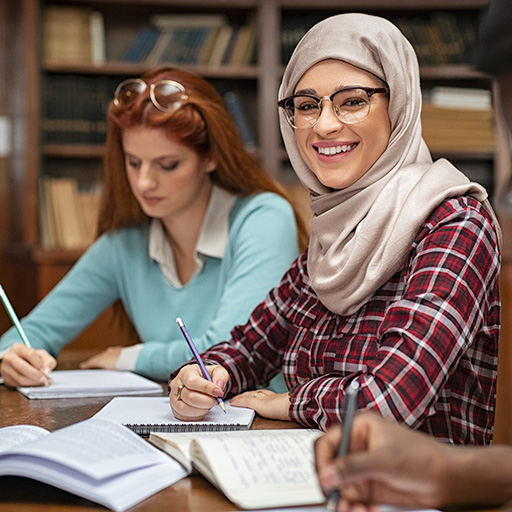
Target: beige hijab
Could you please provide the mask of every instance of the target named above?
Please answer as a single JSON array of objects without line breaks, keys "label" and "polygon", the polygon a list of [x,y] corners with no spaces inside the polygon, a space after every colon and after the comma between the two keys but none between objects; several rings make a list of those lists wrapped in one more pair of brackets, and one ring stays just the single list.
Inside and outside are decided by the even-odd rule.
[{"label": "beige hijab", "polygon": [[420,117],[421,109],[421,93],[418,62],[412,46],[392,23],[375,16],[352,13],[333,16],[315,25],[299,42],[287,65],[279,91],[279,99],[292,95],[300,78],[311,66],[325,59],[340,59],[373,74],[385,81],[390,87],[389,109],[392,131],[387,148],[370,170],[351,186],[341,190],[333,190],[323,186],[301,158],[292,129],[280,111],[281,130],[290,161],[298,177],[309,190],[314,215],[310,223],[311,233],[308,260],[308,269],[311,285],[321,301],[332,312],[343,315],[352,314],[365,304],[384,283],[403,267],[409,249],[421,225],[437,205],[447,198],[468,194],[482,202],[494,218],[498,243],[501,243],[501,232],[483,187],[470,181],[447,160],[442,159],[434,163],[422,137]]}]

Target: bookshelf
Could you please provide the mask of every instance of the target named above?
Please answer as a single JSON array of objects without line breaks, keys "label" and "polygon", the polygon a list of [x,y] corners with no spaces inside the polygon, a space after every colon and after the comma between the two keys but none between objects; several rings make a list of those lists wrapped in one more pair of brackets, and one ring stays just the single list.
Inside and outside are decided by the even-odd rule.
[{"label": "bookshelf", "polygon": [[[290,25],[302,32],[322,17],[342,12],[357,11],[381,15],[404,23],[419,19],[428,21],[433,13],[447,13],[458,18],[471,18],[475,24],[480,10],[489,0],[316,0],[132,0],[22,0],[15,2],[0,0],[10,24],[13,37],[4,43],[9,54],[8,70],[12,79],[9,99],[16,142],[10,161],[12,186],[9,209],[9,233],[5,252],[9,276],[19,274],[32,286],[18,298],[20,313],[26,312],[47,292],[80,255],[80,250],[45,249],[41,242],[40,202],[40,181],[43,176],[70,176],[81,182],[92,183],[101,179],[101,132],[93,130],[91,138],[79,130],[71,130],[71,135],[81,134],[83,139],[66,140],[61,137],[52,137],[48,126],[53,108],[65,108],[67,99],[60,93],[81,82],[87,92],[97,88],[98,95],[83,100],[97,107],[92,121],[101,127],[102,105],[110,99],[115,85],[125,78],[139,75],[156,66],[145,59],[128,59],[127,55],[142,31],[155,30],[154,16],[221,18],[233,31],[252,24],[258,36],[253,54],[249,58],[212,65],[208,60],[179,62],[181,67],[197,72],[213,82],[222,93],[235,91],[241,100],[254,138],[255,150],[267,169],[285,182],[291,179],[279,132],[276,102],[278,86],[283,69],[284,35]],[[104,32],[99,39],[105,42],[103,47],[77,61],[73,58],[46,58],[43,17],[47,7],[79,8],[95,14],[97,24],[99,13]],[[490,88],[490,80],[472,69],[467,60],[458,62],[441,62],[425,64],[421,68],[423,83],[426,89],[436,85]],[[434,153],[481,170],[484,182],[496,195],[501,191],[494,186],[500,183],[500,159],[493,150],[469,150]],[[51,92],[52,85],[69,80],[69,84]],[[68,111],[78,102],[70,100]]]}]

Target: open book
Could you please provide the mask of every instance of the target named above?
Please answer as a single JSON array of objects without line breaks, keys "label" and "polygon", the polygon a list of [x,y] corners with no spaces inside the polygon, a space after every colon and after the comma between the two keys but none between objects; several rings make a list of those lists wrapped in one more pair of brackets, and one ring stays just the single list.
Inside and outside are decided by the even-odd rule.
[{"label": "open book", "polygon": [[226,413],[216,406],[211,409],[201,421],[181,421],[174,416],[167,396],[163,397],[115,397],[98,412],[94,417],[113,420],[128,427],[143,437],[149,437],[150,432],[187,432],[236,430],[249,429],[254,419],[255,413],[252,409],[231,407],[229,403],[225,403]]},{"label": "open book", "polygon": [[195,469],[204,476],[238,506],[245,509],[270,508],[317,504],[323,503],[325,499],[318,483],[314,467],[313,441],[322,433],[318,430],[300,429],[285,429],[281,430],[258,430],[223,432],[179,433],[151,433],[148,440],[182,463],[189,473]]},{"label": "open book", "polygon": [[53,382],[48,386],[22,387],[17,388],[19,392],[32,399],[69,398],[107,396],[141,394],[151,394],[162,393],[163,389],[161,385],[137,374],[125,371],[94,369],[92,370],[68,370],[51,372],[49,376]]},{"label": "open book", "polygon": [[96,419],[91,419],[57,430],[52,433],[40,427],[29,425],[19,425],[0,428],[0,475],[21,476],[40,481],[98,503],[117,512],[122,512],[164,488],[185,477],[187,473],[179,464],[155,448],[131,431],[112,421]]}]

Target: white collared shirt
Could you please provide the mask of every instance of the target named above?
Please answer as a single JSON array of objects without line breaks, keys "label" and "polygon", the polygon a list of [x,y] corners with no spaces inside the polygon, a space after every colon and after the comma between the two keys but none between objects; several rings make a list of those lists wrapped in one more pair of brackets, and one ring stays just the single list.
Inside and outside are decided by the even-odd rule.
[{"label": "white collared shirt", "polygon": [[[228,241],[229,221],[229,214],[238,197],[214,185],[205,217],[199,236],[194,255],[195,263],[195,269],[191,278],[192,279],[199,274],[207,257],[223,258]],[[174,287],[179,288],[183,286],[177,274],[173,252],[166,236],[162,222],[158,219],[153,219],[150,226],[149,239],[149,256],[158,263],[164,276]]]}]

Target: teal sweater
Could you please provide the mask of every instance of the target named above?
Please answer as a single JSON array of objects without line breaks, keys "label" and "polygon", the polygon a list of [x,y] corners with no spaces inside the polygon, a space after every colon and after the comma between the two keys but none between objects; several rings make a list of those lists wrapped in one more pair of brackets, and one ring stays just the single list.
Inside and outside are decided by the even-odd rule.
[{"label": "teal sweater", "polygon": [[[274,194],[263,193],[247,198],[238,198],[229,214],[229,238],[224,257],[220,259],[209,257],[198,275],[181,288],[175,288],[163,277],[159,265],[148,256],[149,227],[121,229],[111,234],[104,234],[89,248],[68,273],[56,286],[21,322],[33,347],[45,349],[54,356],[80,333],[109,306],[117,300],[121,300],[143,344],[136,362],[135,371],[152,379],[167,380],[170,373],[191,358],[191,353],[175,321],[178,316],[183,319],[200,353],[216,343],[228,339],[230,331],[236,324],[244,323],[253,309],[278,282],[298,253],[296,227],[292,209],[285,200]],[[21,341],[15,329],[11,328],[0,338],[0,350]],[[118,340],[105,340],[105,346],[118,344]]]}]

